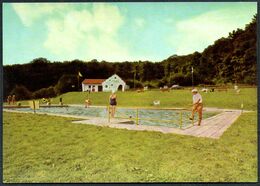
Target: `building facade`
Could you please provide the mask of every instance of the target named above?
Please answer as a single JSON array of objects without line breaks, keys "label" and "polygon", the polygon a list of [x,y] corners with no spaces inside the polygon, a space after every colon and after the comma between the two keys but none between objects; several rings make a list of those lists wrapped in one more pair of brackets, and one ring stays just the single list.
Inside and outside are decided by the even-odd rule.
[{"label": "building facade", "polygon": [[113,75],[107,79],[85,79],[82,83],[82,91],[88,91],[95,92],[102,91],[106,92],[113,91],[125,91],[128,87],[124,81],[116,74]]},{"label": "building facade", "polygon": [[106,80],[104,79],[85,79],[82,83],[82,89],[83,93],[85,91],[96,92],[104,90],[102,88],[102,83]]},{"label": "building facade", "polygon": [[103,91],[107,92],[110,91],[125,91],[126,85],[126,83],[117,75],[115,74],[113,75],[107,79],[102,83]]}]

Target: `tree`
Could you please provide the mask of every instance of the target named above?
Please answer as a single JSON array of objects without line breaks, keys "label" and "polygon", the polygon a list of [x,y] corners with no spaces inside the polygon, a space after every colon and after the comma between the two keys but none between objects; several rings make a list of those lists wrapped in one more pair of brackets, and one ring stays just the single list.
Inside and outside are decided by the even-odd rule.
[{"label": "tree", "polygon": [[[255,15],[250,23],[245,26],[245,29],[238,29],[230,32],[229,37],[216,40],[213,44],[204,49],[201,53],[197,52],[187,55],[173,55],[166,59],[156,63],[150,61],[118,62],[108,62],[104,61],[98,62],[97,60],[87,61],[76,60],[59,62],[60,61],[52,62],[44,58],[37,58],[26,64],[20,65],[5,65],[3,69],[4,87],[4,98],[15,88],[15,85],[24,85],[29,91],[34,92],[44,88],[51,87],[56,85],[61,77],[65,74],[72,74],[77,75],[79,70],[85,78],[100,78],[105,79],[115,73],[125,80],[129,79],[133,80],[134,74],[136,74],[136,79],[142,83],[154,81],[159,81],[158,86],[163,84],[172,83],[179,78],[183,78],[184,85],[190,85],[190,70],[192,65],[194,68],[194,82],[204,84],[214,82],[233,82],[237,79],[242,83],[257,84],[256,71],[257,31],[257,27],[256,23],[257,15]],[[182,74],[177,76],[174,74]]]},{"label": "tree", "polygon": [[56,94],[55,90],[53,86],[51,86],[47,88],[43,88],[34,92],[32,95],[33,98],[35,99],[44,98],[55,97],[56,95]]},{"label": "tree", "polygon": [[30,99],[32,98],[32,94],[25,86],[21,85],[16,85],[14,89],[12,90],[10,94],[12,95],[15,94],[16,98],[16,100],[23,100]]},{"label": "tree", "polygon": [[67,75],[63,75],[59,80],[55,87],[55,93],[58,95],[71,91],[76,91],[77,89],[77,75],[71,75],[65,74]]}]

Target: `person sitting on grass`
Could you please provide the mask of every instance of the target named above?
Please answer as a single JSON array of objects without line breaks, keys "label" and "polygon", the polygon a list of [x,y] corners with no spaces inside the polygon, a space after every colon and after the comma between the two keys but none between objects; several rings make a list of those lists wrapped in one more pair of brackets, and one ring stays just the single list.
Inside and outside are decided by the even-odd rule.
[{"label": "person sitting on grass", "polygon": [[192,113],[189,119],[192,120],[194,119],[194,116],[195,112],[198,112],[199,117],[198,126],[202,125],[201,124],[202,116],[203,103],[202,105],[202,96],[199,94],[197,89],[193,89],[192,91],[193,97],[193,104]]},{"label": "person sitting on grass", "polygon": [[112,119],[114,117],[115,113],[116,106],[117,104],[115,91],[112,91],[112,93],[109,98],[110,107],[109,112],[110,112]]},{"label": "person sitting on grass", "polygon": [[51,99],[49,97],[47,100],[47,105],[50,106],[51,104]]},{"label": "person sitting on grass", "polygon": [[46,103],[47,100],[44,98],[42,98],[42,103]]}]

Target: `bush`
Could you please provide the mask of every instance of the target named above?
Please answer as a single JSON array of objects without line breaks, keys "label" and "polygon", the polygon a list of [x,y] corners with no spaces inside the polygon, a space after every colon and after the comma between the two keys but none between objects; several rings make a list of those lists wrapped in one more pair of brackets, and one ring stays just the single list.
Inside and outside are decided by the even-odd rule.
[{"label": "bush", "polygon": [[23,100],[30,99],[32,98],[32,94],[25,86],[21,85],[16,85],[14,89],[12,90],[10,94],[12,95],[15,94],[16,98],[16,100]]},{"label": "bush", "polygon": [[[55,88],[55,91],[56,95],[60,95],[60,94],[72,91],[77,91],[77,87],[78,83],[77,75],[63,75],[59,80],[57,84],[56,83],[54,90]],[[81,86],[81,83],[80,84]]]},{"label": "bush", "polygon": [[158,87],[159,83],[159,80],[154,80],[152,81],[147,81],[143,83],[144,86],[148,86],[148,88],[158,88],[159,86]]},{"label": "bush", "polygon": [[177,74],[173,74],[169,80],[170,87],[171,86],[175,84],[182,85],[186,84],[185,83],[185,76],[184,75],[180,73],[175,73]]},{"label": "bush", "polygon": [[167,79],[167,78],[164,77],[164,78],[158,81],[158,85],[156,86],[160,87],[164,87],[166,84],[168,87],[168,83],[169,83]]},{"label": "bush", "polygon": [[136,80],[135,79],[135,83],[133,80],[126,80],[126,84],[129,85],[130,88],[134,88],[134,84],[135,84],[135,88],[143,88],[143,85],[140,81]]},{"label": "bush", "polygon": [[54,97],[56,96],[55,90],[53,86],[51,86],[47,88],[43,88],[34,92],[33,94],[33,98],[37,99],[41,98],[45,98]]},{"label": "bush", "polygon": [[253,75],[251,76],[246,76],[243,81],[243,83],[251,85],[256,85],[257,83],[257,78]]}]

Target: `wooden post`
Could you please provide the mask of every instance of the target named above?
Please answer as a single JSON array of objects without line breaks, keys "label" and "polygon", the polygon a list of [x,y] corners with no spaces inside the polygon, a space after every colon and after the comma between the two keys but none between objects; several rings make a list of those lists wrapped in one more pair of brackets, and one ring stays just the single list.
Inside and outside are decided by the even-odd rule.
[{"label": "wooden post", "polygon": [[36,113],[35,108],[35,101],[33,99],[33,107],[34,113]]},{"label": "wooden post", "polygon": [[180,111],[180,127],[182,130],[182,111]]},{"label": "wooden post", "polygon": [[110,106],[108,106],[108,121],[110,124]]},{"label": "wooden post", "polygon": [[136,113],[136,124],[139,125],[139,110],[137,108]]},{"label": "wooden post", "polygon": [[192,67],[192,90],[194,88],[194,84],[193,71],[193,65]]}]

